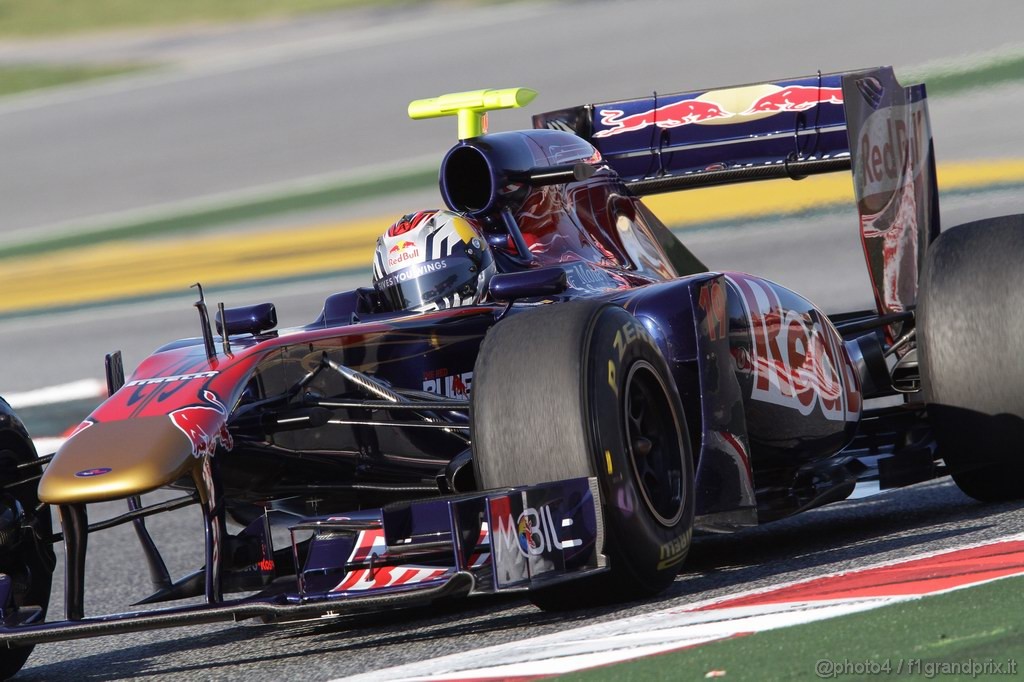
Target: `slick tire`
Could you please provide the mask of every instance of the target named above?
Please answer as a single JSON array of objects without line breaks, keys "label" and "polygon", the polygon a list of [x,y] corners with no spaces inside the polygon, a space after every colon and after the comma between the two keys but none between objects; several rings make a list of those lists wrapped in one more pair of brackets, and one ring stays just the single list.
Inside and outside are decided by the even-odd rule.
[{"label": "slick tire", "polygon": [[1024,498],[1024,360],[1021,353],[1024,323],[1024,214],[970,222],[945,231],[929,246],[920,283],[917,313],[917,328],[923,389],[938,448],[959,489],[979,501],[998,501]]},{"label": "slick tire", "polygon": [[590,580],[574,581],[530,593],[531,601],[545,610],[560,610],[651,596],[671,586],[689,549],[693,522],[693,460],[683,407],[666,362],[645,327],[621,307],[593,302],[572,302],[544,306],[514,315],[494,326],[485,339],[475,364],[471,416],[475,478],[480,489],[532,484],[578,477],[598,477],[602,500],[609,571]]},{"label": "slick tire", "polygon": [[[33,460],[36,456],[22,443],[9,442],[5,434],[0,434],[0,480],[5,486],[19,480],[29,479],[26,483],[3,490],[0,494],[0,572],[11,578],[12,589],[9,601],[2,607],[6,610],[26,606],[39,606],[42,610],[35,622],[44,621],[49,601],[55,560],[51,546],[42,541],[53,533],[49,508],[44,508],[41,513],[36,514],[39,503],[36,493],[36,481],[31,477],[42,472],[39,468],[16,470],[16,466]],[[0,647],[0,679],[6,680],[16,674],[22,667],[33,650],[33,646]]]}]

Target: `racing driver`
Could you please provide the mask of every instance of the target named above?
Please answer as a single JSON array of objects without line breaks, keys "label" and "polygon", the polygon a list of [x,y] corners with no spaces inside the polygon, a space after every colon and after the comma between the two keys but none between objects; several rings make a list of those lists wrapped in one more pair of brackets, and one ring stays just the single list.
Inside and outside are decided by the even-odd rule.
[{"label": "racing driver", "polygon": [[406,310],[422,312],[481,303],[486,299],[489,281],[496,270],[493,254],[478,225],[462,215],[446,210],[428,210],[402,216],[378,239],[373,264],[373,284],[385,308],[394,311]]}]

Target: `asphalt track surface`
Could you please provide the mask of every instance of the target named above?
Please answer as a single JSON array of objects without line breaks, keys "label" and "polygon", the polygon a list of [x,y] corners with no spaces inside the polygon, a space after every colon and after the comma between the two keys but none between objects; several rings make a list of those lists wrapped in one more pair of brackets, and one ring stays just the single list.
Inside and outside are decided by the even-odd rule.
[{"label": "asphalt track surface", "polygon": [[[1007,2],[936,9],[933,2],[867,3],[829,7],[829,16],[806,2],[724,4],[720,3],[629,3],[596,2],[541,5],[503,16],[502,28],[463,30],[457,42],[440,38],[436,12],[378,43],[314,54],[283,50],[257,68],[214,68],[105,94],[85,88],[65,101],[27,98],[0,106],[0,201],[5,213],[0,230],[38,229],[95,215],[436,153],[452,139],[450,122],[408,123],[402,119],[407,99],[461,89],[522,84],[541,90],[543,108],[634,94],[640,91],[745,82],[782,75],[886,63],[907,64],[1017,42],[1024,8]],[[947,480],[821,509],[742,534],[699,538],[674,588],[657,600],[559,615],[546,615],[518,598],[490,598],[444,607],[300,625],[217,625],[37,646],[21,680],[195,679],[330,679],[669,607],[705,598],[1018,533],[1024,519],[1018,505],[981,505],[966,498]],[[0,322],[5,379],[4,391],[24,390],[101,373],[102,353],[121,347],[129,369],[160,343],[199,331],[190,293],[179,299]],[[852,213],[822,213],[798,219],[695,231],[686,240],[713,269],[751,270],[793,287],[832,311],[871,305]],[[1019,123],[1007,104],[1020,94],[997,92],[932,105],[938,149],[943,159],[1021,154],[1005,141]],[[123,526],[91,537],[86,612],[92,615],[118,610],[147,594],[148,581],[133,533]],[[311,321],[326,294],[367,281],[355,276],[231,292],[228,304],[273,299],[286,326]],[[199,512],[187,509],[149,521],[173,574],[180,575],[202,564]],[[1017,192],[1003,190],[944,199],[945,224],[1023,210]],[[57,569],[53,616],[60,613],[61,566]],[[455,42],[475,55],[467,61],[455,53]],[[507,128],[526,122],[523,114],[509,116]],[[93,516],[122,511],[119,505],[108,505]]]}]

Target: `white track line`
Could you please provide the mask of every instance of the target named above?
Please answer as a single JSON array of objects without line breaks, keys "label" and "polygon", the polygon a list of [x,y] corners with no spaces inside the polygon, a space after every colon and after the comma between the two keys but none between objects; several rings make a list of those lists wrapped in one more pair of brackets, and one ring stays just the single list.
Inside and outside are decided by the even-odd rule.
[{"label": "white track line", "polygon": [[67,383],[4,396],[9,405],[16,410],[92,398],[99,398],[104,396],[107,390],[105,382],[97,379],[84,379]]}]

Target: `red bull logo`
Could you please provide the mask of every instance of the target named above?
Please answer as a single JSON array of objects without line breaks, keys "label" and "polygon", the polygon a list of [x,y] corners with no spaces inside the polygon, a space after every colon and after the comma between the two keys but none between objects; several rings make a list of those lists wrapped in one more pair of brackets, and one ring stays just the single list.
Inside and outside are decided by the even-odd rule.
[{"label": "red bull logo", "polygon": [[173,411],[168,415],[175,426],[184,434],[191,444],[192,455],[198,458],[213,454],[220,443],[227,449],[233,448],[233,441],[226,425],[227,411],[224,405],[212,391],[204,390],[201,397],[209,404],[190,406]]},{"label": "red bull logo", "polygon": [[600,125],[610,126],[593,134],[596,139],[644,129],[652,126],[667,129],[694,124],[729,124],[786,112],[802,112],[822,104],[843,104],[843,96],[841,87],[829,87],[794,85],[783,87],[773,84],[764,84],[709,92],[692,99],[684,99],[627,116],[622,109],[602,109],[598,111]]},{"label": "red bull logo", "polygon": [[739,348],[733,350],[737,371],[753,375],[751,398],[793,409],[806,416],[818,409],[826,419],[837,421],[856,421],[860,411],[860,396],[855,376],[842,348],[842,342],[835,331],[805,313],[785,308],[774,288],[758,280],[733,273],[729,277],[743,298],[752,337],[751,351]]},{"label": "red bull logo", "polygon": [[388,251],[388,263],[389,267],[394,267],[408,261],[413,260],[419,257],[419,250],[415,242],[404,240],[393,245]]},{"label": "red bull logo", "polygon": [[410,241],[403,241],[394,245],[389,249],[389,253],[399,253],[404,251],[409,248],[415,249],[415,243]]},{"label": "red bull logo", "polygon": [[594,134],[595,139],[643,129],[653,125],[662,128],[671,128],[723,118],[735,116],[735,114],[724,109],[716,103],[694,99],[676,102],[628,116],[621,110],[600,110],[601,124],[612,127]]},{"label": "red bull logo", "polygon": [[757,99],[741,115],[745,116],[762,113],[801,112],[825,103],[832,104],[843,104],[842,88],[838,87],[826,87],[793,85],[765,95]]},{"label": "red bull logo", "polygon": [[927,158],[930,133],[925,108],[917,103],[903,107],[891,107],[871,115],[863,124],[858,145],[860,149],[860,161],[857,168],[858,181],[864,185],[863,195],[891,192],[917,174]]}]

